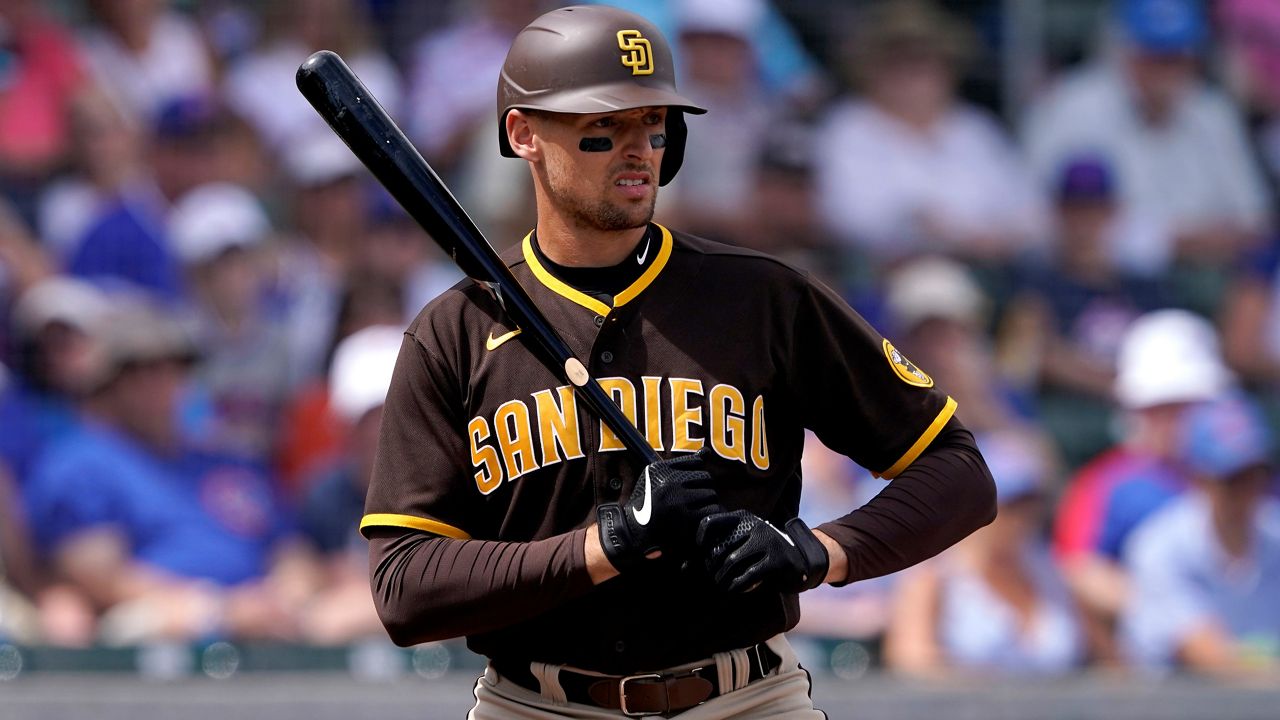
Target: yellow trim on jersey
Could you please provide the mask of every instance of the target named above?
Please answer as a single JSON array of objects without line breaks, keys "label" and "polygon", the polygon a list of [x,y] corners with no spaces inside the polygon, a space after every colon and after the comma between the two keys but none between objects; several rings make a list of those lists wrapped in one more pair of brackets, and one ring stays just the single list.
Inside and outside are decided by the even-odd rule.
[{"label": "yellow trim on jersey", "polygon": [[[532,272],[540,282],[554,292],[602,316],[607,316],[612,308],[599,300],[582,292],[558,279],[539,262],[532,248],[532,230],[522,241],[523,255]],[[655,280],[669,260],[674,245],[672,237],[668,229],[655,223],[662,233],[660,247],[652,265],[627,288],[615,296],[613,307],[619,307],[634,299]]]},{"label": "yellow trim on jersey", "polygon": [[957,402],[949,396],[944,407],[925,431],[900,459],[887,470],[877,476],[887,479],[893,479],[914,462],[936,437],[954,414],[957,408]]},{"label": "yellow trim on jersey", "polygon": [[655,223],[662,233],[662,237],[658,254],[653,263],[633,284],[614,297],[614,307],[622,306],[640,294],[655,279],[665,266],[670,257],[674,243],[670,232],[664,227]]},{"label": "yellow trim on jersey", "polygon": [[464,531],[450,525],[433,520],[409,515],[382,513],[366,514],[362,519],[360,525],[361,532],[368,527],[378,527],[387,526],[409,528],[423,531],[433,534],[456,539],[471,539],[470,535]]}]

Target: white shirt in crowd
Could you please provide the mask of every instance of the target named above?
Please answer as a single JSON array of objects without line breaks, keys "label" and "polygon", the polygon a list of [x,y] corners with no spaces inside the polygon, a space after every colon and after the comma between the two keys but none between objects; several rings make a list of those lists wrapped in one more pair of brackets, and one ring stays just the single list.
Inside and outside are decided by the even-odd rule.
[{"label": "white shirt in crowd", "polygon": [[170,11],[162,14],[156,20],[144,51],[136,55],[122,44],[119,37],[101,28],[90,29],[83,35],[82,44],[88,67],[99,86],[105,90],[126,118],[147,126],[165,104],[176,99],[209,94],[213,87],[213,72],[208,50],[196,25],[180,13]]},{"label": "white shirt in crowd", "polygon": [[1165,127],[1153,127],[1140,118],[1128,83],[1115,62],[1093,65],[1066,77],[1032,108],[1026,128],[1029,158],[1042,181],[1051,184],[1067,162],[1080,155],[1100,155],[1112,164],[1123,209],[1159,231],[1121,234],[1118,239],[1131,244],[1116,249],[1116,257],[1127,270],[1148,274],[1164,270],[1172,256],[1171,242],[1179,230],[1225,220],[1245,228],[1263,229],[1267,220],[1265,185],[1251,154],[1241,117],[1226,96],[1202,84],[1188,92]]},{"label": "white shirt in crowd", "polygon": [[[966,239],[995,233],[1018,239],[1027,245],[1009,250],[1031,249],[1045,237],[1046,214],[1043,198],[1015,148],[993,118],[975,108],[958,103],[928,134],[919,132],[864,100],[847,100],[832,106],[817,134],[817,184],[819,207],[831,229],[848,241],[883,256],[898,256],[926,249],[964,252]],[[929,228],[944,227],[953,248],[937,247]]]},{"label": "white shirt in crowd", "polygon": [[[299,136],[327,128],[323,120],[298,91],[295,79],[297,68],[311,53],[305,46],[292,40],[282,40],[246,58],[231,69],[226,78],[224,90],[227,103],[240,115],[251,123],[270,149],[278,152]],[[392,118],[397,117],[401,104],[402,82],[398,72],[388,56],[376,51],[366,51],[343,58]]]}]

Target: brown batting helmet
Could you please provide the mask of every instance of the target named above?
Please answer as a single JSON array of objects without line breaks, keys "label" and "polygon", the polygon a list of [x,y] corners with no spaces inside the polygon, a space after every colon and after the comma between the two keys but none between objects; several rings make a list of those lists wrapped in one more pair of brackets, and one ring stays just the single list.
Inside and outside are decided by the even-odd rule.
[{"label": "brown batting helmet", "polygon": [[669,45],[656,26],[638,15],[607,6],[572,6],[548,12],[525,27],[514,39],[499,78],[497,100],[500,150],[503,156],[516,157],[506,137],[505,117],[514,108],[580,114],[607,112],[653,106],[669,107],[666,124],[667,144],[660,171],[659,185],[667,185],[682,163],[687,132],[682,113],[702,114],[707,111],[676,93],[675,70]]}]

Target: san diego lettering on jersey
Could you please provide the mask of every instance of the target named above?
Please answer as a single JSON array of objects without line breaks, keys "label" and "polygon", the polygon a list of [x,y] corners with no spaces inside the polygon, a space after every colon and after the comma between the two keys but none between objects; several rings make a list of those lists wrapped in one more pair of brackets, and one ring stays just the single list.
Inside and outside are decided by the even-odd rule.
[{"label": "san diego lettering on jersey", "polygon": [[[655,452],[695,452],[707,444],[721,457],[766,470],[770,467],[763,396],[748,397],[734,385],[719,383],[706,388],[702,380],[677,377],[642,376],[639,387],[628,377],[597,378],[599,383],[643,434]],[[475,484],[480,493],[488,495],[510,480],[515,480],[535,470],[585,456],[585,422],[598,423],[596,452],[609,452],[625,450],[618,436],[588,413],[581,413],[571,385],[532,392],[528,399],[513,399],[499,405],[491,414],[472,417],[467,426]]]}]

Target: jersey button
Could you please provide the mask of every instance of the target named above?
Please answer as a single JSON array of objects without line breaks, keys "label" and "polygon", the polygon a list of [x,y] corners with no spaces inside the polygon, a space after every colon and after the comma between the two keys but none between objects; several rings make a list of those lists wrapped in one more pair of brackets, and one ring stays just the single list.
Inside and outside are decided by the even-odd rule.
[{"label": "jersey button", "polygon": [[615,641],[614,648],[615,652],[622,653],[626,651],[626,644],[621,640]]},{"label": "jersey button", "polygon": [[602,327],[606,319],[602,316],[596,316],[594,319],[594,323],[597,328]]},{"label": "jersey button", "polygon": [[615,491],[620,490],[622,486],[622,482],[620,478],[614,477],[609,480],[608,482],[609,488]]},{"label": "jersey button", "polygon": [[607,364],[612,362],[614,358],[614,354],[610,351],[603,351],[600,355],[600,359],[602,362]]}]

